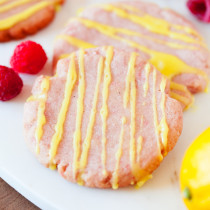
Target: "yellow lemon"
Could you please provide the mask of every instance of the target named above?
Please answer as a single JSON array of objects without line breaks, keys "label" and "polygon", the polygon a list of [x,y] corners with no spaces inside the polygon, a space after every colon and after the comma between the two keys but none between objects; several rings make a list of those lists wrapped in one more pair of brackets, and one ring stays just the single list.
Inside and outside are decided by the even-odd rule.
[{"label": "yellow lemon", "polygon": [[189,210],[210,210],[210,127],[200,135],[192,144],[187,150],[183,160],[181,169],[180,178],[181,190],[183,199],[185,203]]}]

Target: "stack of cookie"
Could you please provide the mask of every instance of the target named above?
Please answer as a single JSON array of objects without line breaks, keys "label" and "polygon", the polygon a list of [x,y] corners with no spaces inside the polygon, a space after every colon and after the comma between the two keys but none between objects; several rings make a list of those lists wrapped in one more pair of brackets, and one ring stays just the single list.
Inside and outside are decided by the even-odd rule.
[{"label": "stack of cookie", "polygon": [[70,20],[64,30],[56,39],[54,53],[54,77],[41,76],[36,80],[31,96],[25,104],[24,123],[25,139],[31,150],[37,157],[42,164],[53,169],[57,169],[62,176],[72,182],[91,187],[108,188],[112,187],[114,189],[134,184],[140,186],[151,177],[151,173],[157,168],[167,153],[173,149],[182,131],[182,115],[183,108],[188,108],[193,101],[192,94],[204,91],[207,87],[210,70],[210,54],[201,37],[191,23],[178,14],[168,9],[161,9],[155,4],[139,2],[128,2],[93,6],[82,11],[77,18]]}]

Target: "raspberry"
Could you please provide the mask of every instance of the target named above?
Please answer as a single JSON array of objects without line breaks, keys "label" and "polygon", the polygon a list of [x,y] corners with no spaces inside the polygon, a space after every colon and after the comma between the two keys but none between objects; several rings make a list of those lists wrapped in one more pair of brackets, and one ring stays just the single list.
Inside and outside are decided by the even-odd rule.
[{"label": "raspberry", "polygon": [[23,42],[16,47],[13,55],[11,58],[10,63],[13,69],[17,72],[32,74],[36,74],[41,71],[41,70],[44,66],[47,60],[47,58],[46,54],[41,45],[29,40],[30,41],[27,41]]},{"label": "raspberry", "polygon": [[210,22],[210,0],[188,0],[187,5],[187,6],[191,12],[193,14],[199,19],[204,22]]},{"label": "raspberry", "polygon": [[13,98],[19,94],[21,92],[23,85],[22,79],[19,76],[13,69],[4,66],[0,66],[0,100],[3,101],[7,101]]}]

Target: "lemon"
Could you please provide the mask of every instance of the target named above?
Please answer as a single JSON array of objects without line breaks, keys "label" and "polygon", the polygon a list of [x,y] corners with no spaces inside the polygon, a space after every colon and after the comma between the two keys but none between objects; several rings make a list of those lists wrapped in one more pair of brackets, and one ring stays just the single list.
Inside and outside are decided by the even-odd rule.
[{"label": "lemon", "polygon": [[180,177],[181,190],[183,199],[185,203],[189,210],[210,210],[210,127],[200,135],[191,145],[186,152],[182,163]]}]

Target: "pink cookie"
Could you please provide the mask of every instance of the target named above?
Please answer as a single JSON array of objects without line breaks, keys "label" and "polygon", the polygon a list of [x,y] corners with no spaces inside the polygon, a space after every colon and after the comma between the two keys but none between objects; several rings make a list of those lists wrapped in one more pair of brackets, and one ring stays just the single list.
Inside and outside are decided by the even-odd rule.
[{"label": "pink cookie", "polygon": [[127,186],[131,184],[136,184],[140,185],[148,179],[150,175],[159,165],[164,157],[175,145],[182,131],[182,109],[180,103],[169,97],[169,82],[150,64],[137,54],[115,49],[111,47],[100,48],[77,51],[68,58],[59,61],[56,76],[52,77],[41,76],[36,81],[31,96],[25,104],[24,115],[24,129],[25,139],[31,150],[37,157],[39,161],[47,167],[56,167],[61,175],[66,179],[72,182],[82,184],[89,187],[108,188],[114,188]]},{"label": "pink cookie", "polygon": [[[55,42],[54,53],[54,68],[60,58],[80,48],[85,48],[108,45],[123,49],[130,52],[136,51],[141,54],[143,58],[148,58],[154,66],[174,82],[182,84],[187,87],[186,90],[172,87],[173,96],[183,102],[183,106],[188,106],[192,101],[188,89],[192,94],[203,91],[207,85],[207,78],[210,73],[210,54],[205,45],[201,37],[192,24],[182,16],[169,9],[161,9],[156,4],[138,1],[131,2],[123,2],[104,5],[98,5],[90,7],[81,12],[79,17],[73,19],[67,24],[65,28],[57,38]],[[179,93],[181,97],[176,96],[174,92]],[[182,96],[186,97],[183,100]]]}]

